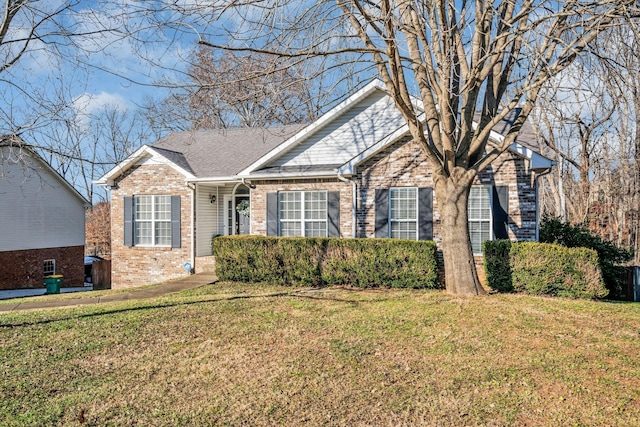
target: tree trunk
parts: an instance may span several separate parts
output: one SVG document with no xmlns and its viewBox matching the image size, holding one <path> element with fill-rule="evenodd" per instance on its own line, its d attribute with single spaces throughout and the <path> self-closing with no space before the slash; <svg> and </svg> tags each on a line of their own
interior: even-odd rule
<svg viewBox="0 0 640 427">
<path fill-rule="evenodd" d="M 435 181 L 436 199 L 441 215 L 442 247 L 444 259 L 445 281 L 447 292 L 454 295 L 483 295 L 487 293 L 479 282 L 470 241 L 468 223 L 468 200 L 471 185 L 475 176 L 472 171 L 465 171 L 458 179 L 451 177 L 440 177 Z"/>
</svg>

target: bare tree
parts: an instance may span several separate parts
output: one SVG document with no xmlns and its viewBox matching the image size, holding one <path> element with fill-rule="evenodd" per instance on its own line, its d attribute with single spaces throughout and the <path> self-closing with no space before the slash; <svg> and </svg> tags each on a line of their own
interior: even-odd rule
<svg viewBox="0 0 640 427">
<path fill-rule="evenodd" d="M 560 165 L 551 175 L 548 188 L 554 201 L 553 211 L 556 215 L 573 223 L 588 223 L 592 205 L 598 200 L 597 187 L 592 184 L 600 178 L 604 179 L 605 167 L 604 148 L 608 145 L 613 129 L 612 117 L 617 114 L 618 105 L 611 99 L 612 95 L 602 65 L 591 58 L 583 58 L 575 62 L 561 77 L 548 81 L 541 91 L 540 98 L 533 113 L 533 122 L 538 131 L 538 136 L 544 151 Z"/>
<path fill-rule="evenodd" d="M 79 0 L 60 2 L 49 2 L 34 0 L 4 0 L 0 8 L 0 90 L 5 104 L 0 112 L 0 119 L 5 131 L 9 130 L 16 134 L 34 125 L 45 116 L 56 111 L 60 106 L 50 101 L 48 96 L 44 96 L 45 88 L 32 87 L 13 73 L 25 59 L 32 59 L 35 67 L 42 68 L 47 67 L 56 68 L 60 59 L 66 57 L 71 58 L 83 49 L 83 41 L 115 30 L 86 12 L 85 2 Z M 23 117 L 21 123 L 16 120 L 15 107 L 11 99 L 19 98 L 25 103 L 29 104 L 37 112 L 30 117 Z M 22 68 L 21 74 L 29 74 Z"/>
<path fill-rule="evenodd" d="M 313 81 L 305 76 L 299 67 L 292 66 L 276 56 L 259 53 L 240 54 L 226 51 L 217 55 L 210 49 L 201 45 L 196 48 L 193 56 L 194 60 L 186 72 L 187 80 L 177 87 L 171 88 L 169 96 L 160 101 L 150 100 L 147 104 L 147 113 L 152 126 L 157 134 L 178 130 L 217 129 L 236 127 L 260 127 L 309 122 L 316 116 L 320 108 L 314 101 L 311 91 Z"/>
<path fill-rule="evenodd" d="M 618 20 L 636 14 L 636 2 L 625 0 L 568 1 L 564 2 L 538 1 L 471 2 L 390 0 L 375 2 L 356 0 L 337 0 L 333 2 L 303 3 L 285 0 L 275 4 L 256 1 L 233 3 L 209 10 L 219 22 L 234 24 L 221 26 L 227 42 L 201 41 L 206 46 L 232 51 L 264 53 L 292 59 L 344 57 L 348 52 L 351 61 L 367 61 L 384 83 L 407 123 L 411 135 L 433 166 L 436 200 L 441 211 L 442 237 L 447 291 L 454 294 L 482 294 L 471 250 L 467 218 L 467 203 L 471 185 L 479 173 L 497 159 L 513 142 L 536 103 L 543 85 L 568 67 L 606 29 L 618 24 Z M 489 144 L 491 129 L 517 107 L 522 110 L 506 136 L 498 144 Z"/>
<path fill-rule="evenodd" d="M 46 129 L 46 133 L 39 136 L 41 142 L 40 148 L 48 162 L 52 165 L 91 202 L 107 200 L 107 192 L 96 194 L 92 181 L 101 176 L 124 159 L 141 145 L 151 141 L 151 132 L 142 111 L 126 109 L 120 106 L 107 104 L 90 112 L 79 110 L 71 106 L 60 112 Z M 41 147 L 48 147 L 42 151 Z"/>
<path fill-rule="evenodd" d="M 87 211 L 86 218 L 86 223 L 85 253 L 103 257 L 110 257 L 111 252 L 110 217 L 110 202 L 103 201 L 95 204 Z"/>
<path fill-rule="evenodd" d="M 547 83 L 541 94 L 541 101 L 534 113 L 543 145 L 562 165 L 548 177 L 543 199 L 546 210 L 575 224 L 588 224 L 594 233 L 617 244 L 638 251 L 638 202 L 640 129 L 638 118 L 640 103 L 640 75 L 637 22 L 632 21 L 607 30 L 591 46 L 594 56 L 577 60 L 560 81 L 556 79 Z"/>
</svg>

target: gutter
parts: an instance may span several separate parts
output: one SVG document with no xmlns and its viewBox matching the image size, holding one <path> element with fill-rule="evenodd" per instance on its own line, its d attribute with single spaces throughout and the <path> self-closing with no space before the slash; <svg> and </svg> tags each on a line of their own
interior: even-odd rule
<svg viewBox="0 0 640 427">
<path fill-rule="evenodd" d="M 352 190 L 352 238 L 356 238 L 356 228 L 357 230 L 356 224 L 357 216 L 356 212 L 357 206 L 357 202 L 356 198 L 357 190 L 356 182 L 351 179 L 345 178 L 339 170 L 337 176 L 340 181 L 351 184 Z"/>
</svg>

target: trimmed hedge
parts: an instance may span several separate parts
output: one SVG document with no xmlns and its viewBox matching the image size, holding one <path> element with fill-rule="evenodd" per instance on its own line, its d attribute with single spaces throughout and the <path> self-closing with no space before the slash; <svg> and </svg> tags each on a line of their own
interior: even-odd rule
<svg viewBox="0 0 640 427">
<path fill-rule="evenodd" d="M 253 236 L 218 236 L 213 239 L 213 252 L 216 259 L 216 273 L 221 280 L 252 282 L 270 282 L 284 285 L 311 286 L 342 284 L 360 287 L 381 287 L 438 288 L 436 265 L 436 247 L 433 241 L 408 241 L 393 239 L 344 239 L 322 238 L 296 238 Z"/>
<path fill-rule="evenodd" d="M 221 236 L 213 239 L 213 252 L 216 262 L 216 274 L 220 280 L 251 282 L 268 282 L 285 285 L 317 286 L 321 284 L 319 265 L 323 250 L 322 239 L 308 238 L 280 238 L 246 235 L 238 236 Z"/>
<path fill-rule="evenodd" d="M 381 286 L 396 288 L 437 288 L 436 244 L 431 241 L 415 241 L 392 239 L 328 239 L 326 254 L 322 264 L 322 277 L 324 282 L 330 284 L 343 284 L 364 288 Z"/>
<path fill-rule="evenodd" d="M 551 243 L 556 243 L 568 247 L 583 247 L 592 249 L 597 252 L 599 261 L 600 268 L 605 285 L 610 291 L 609 297 L 614 298 L 625 299 L 623 288 L 624 282 L 622 278 L 625 270 L 621 265 L 631 260 L 633 256 L 633 251 L 627 250 L 619 247 L 612 243 L 592 234 L 585 225 L 573 225 L 560 219 L 549 216 L 544 216 L 540 228 L 540 242 Z"/>
<path fill-rule="evenodd" d="M 576 298 L 602 298 L 608 295 L 608 291 L 604 284 L 600 270 L 596 251 L 585 248 L 569 248 L 554 244 L 530 242 L 513 243 L 510 252 L 510 260 L 514 290 L 537 295 L 543 295 L 560 296 Z"/>
<path fill-rule="evenodd" d="M 513 292 L 512 272 L 509 255 L 511 247 L 511 240 L 488 240 L 483 243 L 484 266 L 487 283 L 492 289 L 501 292 Z"/>
<path fill-rule="evenodd" d="M 483 247 L 485 258 L 485 270 L 488 284 L 491 288 L 501 292 L 507 292 L 514 291 L 537 295 L 559 296 L 577 298 L 604 298 L 609 292 L 604 283 L 598 262 L 598 256 L 595 250 L 584 248 L 569 248 L 554 244 L 531 242 L 522 242 L 512 243 L 508 241 L 499 240 L 485 243 Z"/>
</svg>

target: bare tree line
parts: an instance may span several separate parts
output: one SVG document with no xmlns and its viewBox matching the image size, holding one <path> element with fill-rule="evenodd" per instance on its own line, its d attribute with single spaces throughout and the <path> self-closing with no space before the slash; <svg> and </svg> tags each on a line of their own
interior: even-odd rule
<svg viewBox="0 0 640 427">
<path fill-rule="evenodd" d="M 640 194 L 640 64 L 638 43 L 640 34 L 636 21 L 606 31 L 592 47 L 594 55 L 579 59 L 561 80 L 551 82 L 544 90 L 532 121 L 537 128 L 541 149 L 558 162 L 557 167 L 545 180 L 541 196 L 545 212 L 575 224 L 585 224 L 597 235 L 618 245 L 636 251 L 635 263 L 640 262 L 639 210 Z"/>
</svg>

